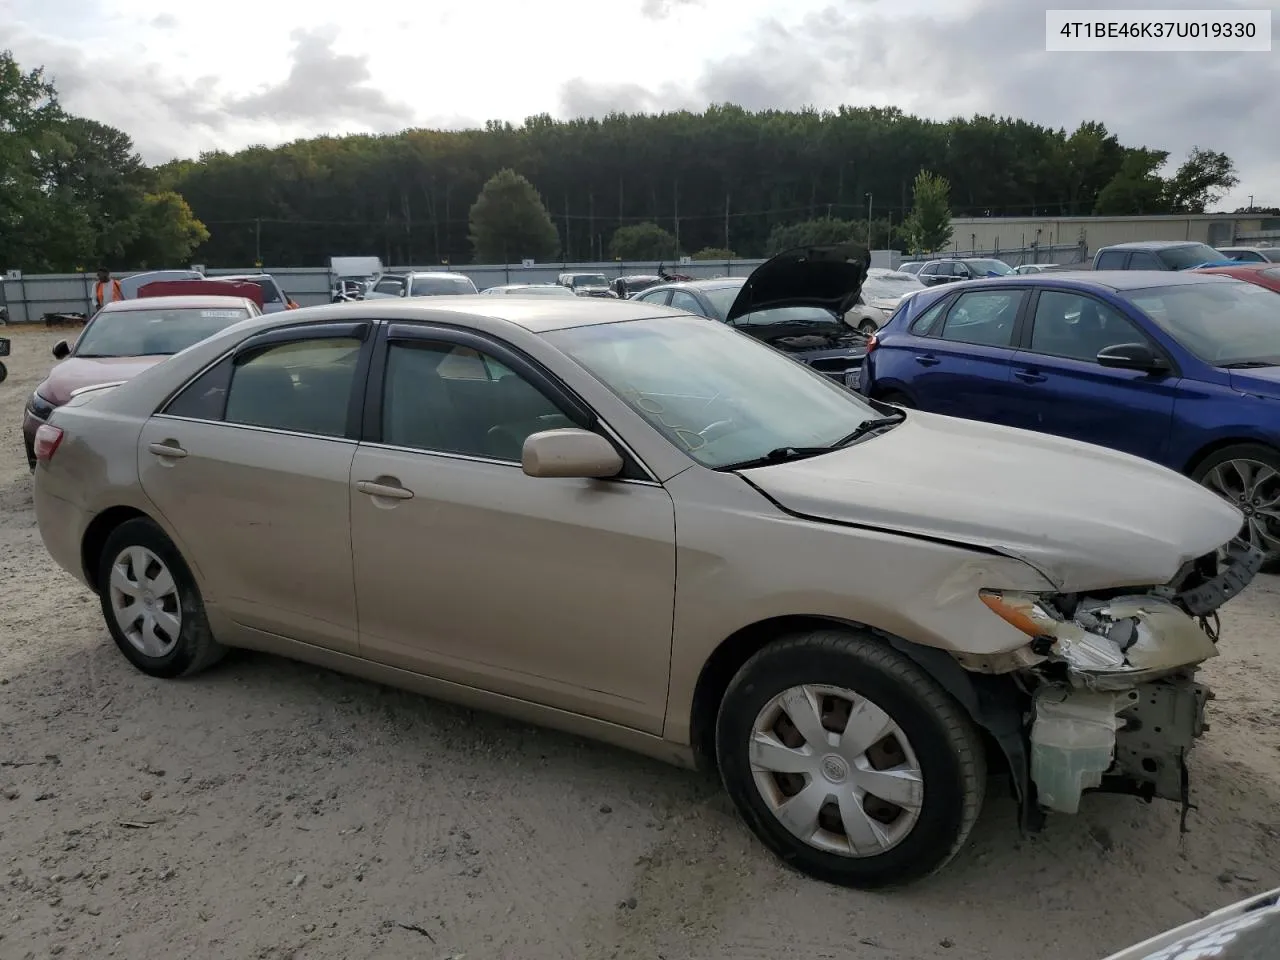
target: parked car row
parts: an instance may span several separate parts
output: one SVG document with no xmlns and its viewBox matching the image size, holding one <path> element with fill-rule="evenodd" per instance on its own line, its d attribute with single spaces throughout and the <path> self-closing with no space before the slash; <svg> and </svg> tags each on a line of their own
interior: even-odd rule
<svg viewBox="0 0 1280 960">
<path fill-rule="evenodd" d="M 1101 281 L 1005 276 L 913 291 L 869 341 L 846 318 L 868 291 L 867 257 L 838 246 L 784 252 L 744 278 L 660 283 L 629 299 L 519 294 L 379 298 L 262 317 L 253 301 L 136 300 L 101 311 L 41 388 L 63 400 L 34 414 L 35 504 L 41 535 L 53 559 L 97 593 L 109 632 L 124 657 L 148 675 L 177 678 L 210 667 L 232 645 L 261 649 L 590 736 L 677 763 L 715 769 L 746 822 L 768 849 L 815 878 L 863 888 L 907 882 L 941 869 L 963 845 L 981 810 L 989 768 L 1007 771 L 1023 826 L 1038 827 L 1047 812 L 1074 814 L 1090 789 L 1189 802 L 1186 754 L 1205 729 L 1200 663 L 1218 654 L 1218 610 L 1253 579 L 1265 554 L 1240 533 L 1274 505 L 1194 481 L 1156 462 L 1055 435 L 1032 417 L 1021 430 L 954 409 L 975 394 L 1000 411 L 999 374 L 974 383 L 970 367 L 1009 365 L 1009 378 L 1034 387 L 1077 354 L 1104 373 L 1156 383 L 1140 408 L 1176 407 L 1179 385 L 1212 367 L 1215 388 L 1264 396 L 1271 337 L 1254 308 L 1273 293 L 1228 277 L 1116 273 Z M 951 410 L 932 412 L 892 370 L 924 368 Z M 1066 401 L 1087 425 L 1103 419 L 1084 374 Z M 115 368 L 74 376 L 73 360 Z M 1030 416 L 1052 404 L 1018 399 Z M 1204 393 L 1209 417 L 1226 401 Z"/>
</svg>

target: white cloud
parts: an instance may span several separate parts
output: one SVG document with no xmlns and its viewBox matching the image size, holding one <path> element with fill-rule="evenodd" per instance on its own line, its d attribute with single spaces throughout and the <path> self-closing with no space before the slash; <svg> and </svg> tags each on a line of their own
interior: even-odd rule
<svg viewBox="0 0 1280 960">
<path fill-rule="evenodd" d="M 477 0 L 402 16 L 354 16 L 350 0 L 223 0 L 216 13 L 154 0 L 0 0 L 3 41 L 26 66 L 47 65 L 69 109 L 127 130 L 149 161 L 325 133 L 385 131 L 409 125 L 455 127 L 496 119 L 518 123 L 531 114 L 600 115 L 611 109 L 699 108 L 710 102 L 735 101 L 750 108 L 892 104 L 934 118 L 992 112 L 1070 128 L 1083 119 L 1101 119 L 1127 143 L 1161 146 L 1181 158 L 1193 144 L 1224 150 L 1237 161 L 1243 182 L 1228 204 L 1280 199 L 1280 126 L 1273 121 L 1270 92 L 1280 87 L 1280 67 L 1273 55 L 1048 54 L 1044 50 L 1043 10 L 1058 0 L 788 0 L 628 0 L 603 7 L 593 0 L 548 0 L 526 16 L 508 0 Z M 1126 6 L 1175 6 L 1184 0 L 1127 0 Z M 1280 8 L 1280 0 L 1251 0 L 1245 6 Z"/>
</svg>

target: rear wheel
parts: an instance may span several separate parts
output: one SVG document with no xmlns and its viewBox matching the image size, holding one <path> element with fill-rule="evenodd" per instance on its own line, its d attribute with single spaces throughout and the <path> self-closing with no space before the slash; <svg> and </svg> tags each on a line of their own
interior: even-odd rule
<svg viewBox="0 0 1280 960">
<path fill-rule="evenodd" d="M 1266 554 L 1268 564 L 1273 565 L 1280 560 L 1280 452 L 1260 444 L 1239 444 L 1217 451 L 1199 464 L 1191 477 L 1244 512 L 1245 520 L 1239 535 Z"/>
<path fill-rule="evenodd" d="M 167 678 L 193 674 L 210 666 L 222 657 L 226 649 L 213 638 L 198 589 L 178 550 L 156 523 L 144 517 L 124 522 L 108 536 L 99 559 L 97 581 L 103 613 L 110 632 L 121 652 L 140 670 L 152 676 Z"/>
<path fill-rule="evenodd" d="M 30 439 L 24 436 L 24 446 L 29 468 L 34 472 L 37 462 L 32 439 Z"/>
<path fill-rule="evenodd" d="M 816 879 L 851 887 L 872 888 L 905 883 L 925 877 L 944 866 L 961 847 L 978 817 L 985 789 L 985 757 L 980 736 L 960 706 L 911 660 L 869 635 L 845 630 L 820 630 L 777 641 L 756 654 L 740 669 L 725 694 L 717 721 L 717 756 L 724 784 L 748 825 L 780 858 Z"/>
<path fill-rule="evenodd" d="M 863 319 L 858 325 L 858 330 L 868 336 L 877 333 L 878 327 L 875 322 L 869 319 Z"/>
</svg>

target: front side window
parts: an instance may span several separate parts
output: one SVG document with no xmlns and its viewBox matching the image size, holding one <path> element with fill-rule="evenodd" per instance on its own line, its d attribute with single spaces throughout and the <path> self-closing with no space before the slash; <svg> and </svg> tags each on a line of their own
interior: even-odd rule
<svg viewBox="0 0 1280 960">
<path fill-rule="evenodd" d="M 1129 264 L 1129 269 L 1134 270 L 1164 270 L 1169 269 L 1154 255 L 1145 251 L 1135 251 L 1131 256 Z"/>
<path fill-rule="evenodd" d="M 74 356 L 85 358 L 152 356 L 174 354 L 250 316 L 243 307 L 216 308 L 106 310 L 100 311 L 82 333 L 74 350 Z"/>
<path fill-rule="evenodd" d="M 1104 251 L 1098 257 L 1096 265 L 1096 269 L 1101 270 L 1122 269 L 1126 255 L 1124 251 Z"/>
<path fill-rule="evenodd" d="M 1207 278 L 1205 283 L 1171 284 L 1167 286 L 1127 291 L 1121 293 L 1177 341 L 1203 361 L 1221 367 L 1257 367 L 1280 366 L 1280 312 L 1276 293 L 1261 286 L 1237 280 L 1214 282 Z"/>
<path fill-rule="evenodd" d="M 362 343 L 355 338 L 329 338 L 286 342 L 238 356 L 226 395 L 225 422 L 340 438 L 346 434 L 348 410 Z"/>
<path fill-rule="evenodd" d="M 1015 320 L 1023 295 L 1020 291 L 975 291 L 962 294 L 948 313 L 939 336 L 946 340 L 979 345 L 1007 347 L 1012 346 Z"/>
<path fill-rule="evenodd" d="M 1097 354 L 1106 348 L 1120 344 L 1147 343 L 1147 338 L 1128 319 L 1110 307 L 1088 296 L 1055 291 L 1042 291 L 1035 311 L 1030 348 L 1033 352 L 1083 361 L 1096 362 Z"/>
<path fill-rule="evenodd" d="M 828 378 L 751 337 L 744 336 L 725 325 L 684 315 L 570 328 L 546 334 L 546 338 L 620 398 L 674 446 L 706 467 L 727 468 L 798 448 L 834 447 L 865 422 L 883 416 L 860 398 Z"/>
<path fill-rule="evenodd" d="M 429 452 L 450 453 L 520 463 L 525 438 L 534 433 L 576 425 L 546 394 L 499 360 L 470 348 L 444 343 L 413 341 L 390 344 L 384 381 L 382 443 Z"/>
</svg>

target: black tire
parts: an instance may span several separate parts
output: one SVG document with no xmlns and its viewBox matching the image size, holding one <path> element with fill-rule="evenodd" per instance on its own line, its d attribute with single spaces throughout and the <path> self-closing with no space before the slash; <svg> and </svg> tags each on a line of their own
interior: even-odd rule
<svg viewBox="0 0 1280 960">
<path fill-rule="evenodd" d="M 865 319 L 858 324 L 858 330 L 868 336 L 875 334 L 879 328 L 875 322 L 868 319 Z"/>
<path fill-rule="evenodd" d="M 1262 464 L 1280 474 L 1280 451 L 1267 445 L 1252 443 L 1241 443 L 1216 451 L 1195 466 L 1190 475 L 1192 479 L 1246 512 L 1246 518 L 1251 505 L 1224 495 L 1222 491 L 1208 482 L 1210 474 L 1219 466 L 1233 460 L 1246 460 Z M 1280 564 L 1280 548 L 1265 542 L 1252 534 L 1248 519 L 1239 533 L 1266 553 L 1264 564 L 1268 571 L 1274 571 Z M 1277 486 L 1273 481 L 1263 493 L 1270 495 Z M 1275 531 L 1277 526 L 1273 523 L 1267 526 L 1267 531 Z"/>
<path fill-rule="evenodd" d="M 888 391 L 876 398 L 882 402 L 894 405 L 908 409 L 915 409 L 916 405 L 910 398 L 903 393 L 896 391 Z"/>
<path fill-rule="evenodd" d="M 725 693 L 716 723 L 717 758 L 723 783 L 742 816 L 761 841 L 784 861 L 811 877 L 838 885 L 867 889 L 906 884 L 924 878 L 945 866 L 961 848 L 979 816 L 986 787 L 986 759 L 982 739 L 964 709 L 914 662 L 867 632 L 831 628 L 785 637 L 763 648 L 739 670 Z M 822 850 L 793 835 L 775 815 L 754 780 L 749 747 L 756 718 L 782 692 L 800 685 L 835 686 L 850 689 L 884 711 L 903 732 L 919 766 L 923 794 L 918 820 L 895 844 L 879 854 L 861 857 Z"/>
<path fill-rule="evenodd" d="M 225 655 L 227 649 L 218 643 L 211 632 L 197 585 L 180 553 L 160 527 L 150 519 L 137 518 L 125 522 L 113 530 L 107 538 L 98 561 L 97 580 L 103 615 L 113 639 L 126 658 L 145 674 L 162 678 L 173 678 L 195 674 L 213 665 Z M 176 606 L 180 614 L 180 628 L 171 649 L 158 656 L 151 656 L 141 650 L 128 638 L 117 617 L 113 604 L 115 589 L 112 585 L 113 568 L 126 550 L 141 547 L 160 561 L 171 575 L 175 588 Z"/>
<path fill-rule="evenodd" d="M 33 442 L 24 436 L 24 447 L 29 467 L 31 471 L 35 470 L 37 463 L 34 449 Z"/>
<path fill-rule="evenodd" d="M 0 362 L 0 382 L 2 382 L 6 379 L 8 374 L 7 366 L 2 362 Z"/>
</svg>

